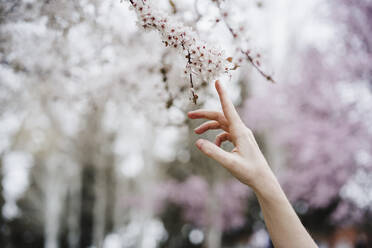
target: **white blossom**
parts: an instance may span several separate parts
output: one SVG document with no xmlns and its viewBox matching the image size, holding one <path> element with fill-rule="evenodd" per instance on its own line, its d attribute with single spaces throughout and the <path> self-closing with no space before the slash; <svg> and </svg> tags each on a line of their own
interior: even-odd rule
<svg viewBox="0 0 372 248">
<path fill-rule="evenodd" d="M 170 47 L 176 49 L 184 56 L 187 61 L 187 64 L 184 72 L 189 78 L 191 86 L 191 91 L 194 97 L 194 101 L 196 102 L 193 81 L 193 75 L 197 76 L 202 81 L 210 81 L 229 71 L 233 66 L 231 63 L 232 59 L 226 56 L 224 50 L 218 48 L 210 45 L 200 39 L 196 33 L 192 28 L 185 25 L 166 13 L 154 7 L 151 1 L 145 0 L 129 0 L 135 10 L 138 17 L 138 25 L 146 30 L 157 30 L 160 34 L 162 41 L 166 47 Z"/>
</svg>

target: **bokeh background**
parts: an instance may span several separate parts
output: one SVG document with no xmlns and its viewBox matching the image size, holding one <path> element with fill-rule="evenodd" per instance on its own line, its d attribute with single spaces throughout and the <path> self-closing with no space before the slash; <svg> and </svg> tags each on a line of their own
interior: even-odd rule
<svg viewBox="0 0 372 248">
<path fill-rule="evenodd" d="M 182 76 L 186 60 L 177 52 L 163 46 L 157 32 L 143 32 L 136 24 L 137 17 L 126 0 L 78 0 L 68 1 L 46 0 L 0 0 L 0 247 L 9 248 L 38 247 L 53 248 L 102 247 L 106 248 L 197 247 L 271 247 L 258 204 L 252 191 L 234 179 L 216 163 L 204 157 L 193 145 L 197 138 L 192 129 L 201 123 L 186 119 L 186 111 L 200 108 L 221 109 L 212 82 L 202 82 L 196 85 L 199 97 L 197 106 L 190 101 L 188 81 Z M 275 84 L 268 82 L 248 63 L 221 79 L 247 125 L 253 129 L 261 148 L 306 227 L 321 247 L 372 247 L 372 33 L 372 1 L 366 0 L 225 0 L 221 5 L 228 21 L 244 35 L 251 49 L 262 57 L 262 65 L 276 80 Z M 213 0 L 157 0 L 157 6 L 195 29 L 201 38 L 224 49 L 227 54 L 235 55 L 237 45 L 226 26 L 216 21 L 221 13 Z M 203 137 L 213 140 L 216 132 L 211 132 Z M 232 149 L 227 143 L 224 149 Z"/>
</svg>

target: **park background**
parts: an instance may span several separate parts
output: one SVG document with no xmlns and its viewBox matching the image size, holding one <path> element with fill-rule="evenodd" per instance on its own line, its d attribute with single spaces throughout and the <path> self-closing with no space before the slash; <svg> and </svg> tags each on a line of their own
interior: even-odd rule
<svg viewBox="0 0 372 248">
<path fill-rule="evenodd" d="M 221 109 L 212 82 L 198 82 L 195 89 L 200 97 L 196 105 L 190 100 L 189 83 L 184 77 L 185 59 L 175 50 L 164 46 L 157 31 L 146 32 L 137 25 L 137 17 L 128 0 L 80 0 L 68 1 L 46 0 L 0 0 L 0 247 L 8 248 L 39 247 L 51 248 L 102 247 L 106 248 L 197 247 L 269 247 L 269 240 L 258 204 L 252 191 L 233 178 L 219 165 L 202 155 L 193 145 L 197 138 L 193 130 L 200 122 L 188 120 L 185 112 L 199 108 Z M 320 247 L 372 247 L 372 8 L 371 0 L 157 0 L 155 6 L 195 30 L 200 38 L 223 49 L 234 58 L 239 45 L 221 18 L 239 32 L 265 72 L 272 76 L 276 83 L 269 82 L 249 63 L 243 63 L 235 70 L 220 78 L 247 126 L 253 129 L 261 148 L 304 224 Z M 216 132 L 212 131 L 203 137 L 213 140 Z M 227 143 L 224 149 L 232 149 Z"/>
</svg>

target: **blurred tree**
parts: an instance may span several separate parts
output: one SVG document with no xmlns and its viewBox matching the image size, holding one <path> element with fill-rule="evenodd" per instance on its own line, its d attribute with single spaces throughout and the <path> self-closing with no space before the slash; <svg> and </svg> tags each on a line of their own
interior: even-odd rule
<svg viewBox="0 0 372 248">
<path fill-rule="evenodd" d="M 190 244 L 188 233 L 181 238 L 170 227 L 167 212 L 164 221 L 166 230 L 162 230 L 154 209 L 158 202 L 155 188 L 165 182 L 173 182 L 174 189 L 165 190 L 164 204 L 177 204 L 174 223 L 178 231 L 186 222 L 202 230 L 209 247 L 219 247 L 224 232 L 245 228 L 246 205 L 250 196 L 243 186 L 228 181 L 226 172 L 199 154 L 193 147 L 192 124 L 186 121 L 184 114 L 189 109 L 206 106 L 217 106 L 218 102 L 206 79 L 214 73 L 227 70 L 216 67 L 226 63 L 231 74 L 221 79 L 230 82 L 229 91 L 240 91 L 241 86 L 236 86 L 240 73 L 238 65 L 245 69 L 244 61 L 261 71 L 261 54 L 252 50 L 247 23 L 255 17 L 256 3 L 242 0 L 233 5 L 212 1 L 156 1 L 157 13 L 178 21 L 172 25 L 187 31 L 193 29 L 191 38 L 198 39 L 198 44 L 191 42 L 190 48 L 201 49 L 211 56 L 208 60 L 199 61 L 190 54 L 182 54 L 161 43 L 165 39 L 156 32 L 144 32 L 135 25 L 137 18 L 128 1 L 49 1 L 20 0 L 16 1 L 0 1 L 0 107 L 1 135 L 0 155 L 21 151 L 31 156 L 34 162 L 27 174 L 28 186 L 16 203 L 20 213 L 9 220 L 4 220 L 5 244 L 10 247 L 71 247 L 104 246 L 112 235 L 128 247 L 149 247 L 170 234 L 168 242 L 180 242 L 185 246 Z M 188 95 L 191 71 L 195 74 L 197 65 L 203 65 L 205 77 L 193 77 L 194 89 L 200 96 L 197 106 L 189 102 Z M 194 194 L 199 190 L 205 197 L 198 200 Z M 244 101 L 246 93 L 241 90 L 240 101 Z M 200 213 L 193 212 L 196 205 L 201 206 Z M 207 50 L 210 46 L 216 48 L 213 53 Z M 200 224 L 195 216 L 202 216 Z M 177 28 L 178 38 L 183 35 Z M 16 180 L 11 187 L 17 188 Z M 177 188 L 181 194 L 174 195 Z"/>
<path fill-rule="evenodd" d="M 347 58 L 344 62 L 345 66 L 345 71 L 350 73 L 353 80 L 359 81 L 363 80 L 367 80 L 372 88 L 372 80 L 371 82 L 372 74 L 371 66 L 372 56 L 372 39 L 371 35 L 372 29 L 371 25 L 372 19 L 372 4 L 370 0 L 352 1 L 342 0 L 341 4 L 331 3 L 334 10 L 334 16 L 341 29 L 342 29 L 343 33 L 345 52 L 347 54 Z"/>
<path fill-rule="evenodd" d="M 315 229 L 328 228 L 342 224 L 357 224 L 363 222 L 368 223 L 371 209 L 366 205 L 358 203 L 360 198 L 370 202 L 366 192 L 352 193 L 355 197 L 350 197 L 349 184 L 355 181 L 355 174 L 368 176 L 371 170 L 371 148 L 372 134 L 370 128 L 372 121 L 369 114 L 370 110 L 371 96 L 367 89 L 370 82 L 370 37 L 369 32 L 371 20 L 369 1 L 345 1 L 345 5 L 330 6 L 337 9 L 338 17 L 345 21 L 339 28 L 347 27 L 347 32 L 335 32 L 339 35 L 322 47 L 303 47 L 299 44 L 293 46 L 291 53 L 292 60 L 287 61 L 286 67 L 292 67 L 292 74 L 287 78 L 289 82 L 275 90 L 269 89 L 262 91 L 261 97 L 257 94 L 247 101 L 244 111 L 247 122 L 259 132 L 265 131 L 270 138 L 270 144 L 281 148 L 286 157 L 281 163 L 283 168 L 279 171 L 286 190 L 299 213 L 304 215 L 304 220 Z M 259 105 L 260 111 L 255 111 Z M 343 41 L 335 45 L 336 41 Z"/>
</svg>

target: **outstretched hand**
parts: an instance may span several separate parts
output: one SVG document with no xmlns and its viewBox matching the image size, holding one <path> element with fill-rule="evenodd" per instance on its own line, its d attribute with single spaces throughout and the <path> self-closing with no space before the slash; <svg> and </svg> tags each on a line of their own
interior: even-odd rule
<svg viewBox="0 0 372 248">
<path fill-rule="evenodd" d="M 206 119 L 210 120 L 195 129 L 196 134 L 201 134 L 211 129 L 221 129 L 224 131 L 216 137 L 215 144 L 209 141 L 200 138 L 195 144 L 204 154 L 217 161 L 242 182 L 253 188 L 261 207 L 268 231 L 275 247 L 297 247 L 316 248 L 317 246 L 302 224 L 281 188 L 279 183 L 267 163 L 256 142 L 252 131 L 244 125 L 222 86 L 218 80 L 215 85 L 222 105 L 223 113 L 207 110 L 198 110 L 187 113 L 191 119 Z M 235 147 L 230 153 L 220 148 L 221 142 L 228 141 L 232 142 Z"/>
<path fill-rule="evenodd" d="M 256 187 L 256 180 L 271 170 L 259 148 L 251 130 L 244 125 L 222 85 L 219 81 L 216 81 L 215 86 L 219 96 L 223 112 L 199 109 L 201 110 L 192 111 L 188 113 L 189 118 L 194 119 L 207 119 L 209 120 L 195 129 L 195 133 L 200 134 L 212 129 L 221 129 L 225 131 L 216 136 L 215 144 L 205 139 L 200 139 L 196 142 L 196 146 L 205 154 L 218 162 L 231 172 L 231 174 L 237 178 L 242 182 L 252 187 Z M 234 145 L 234 149 L 230 153 L 224 150 L 220 147 L 223 141 L 229 141 Z"/>
</svg>

